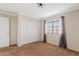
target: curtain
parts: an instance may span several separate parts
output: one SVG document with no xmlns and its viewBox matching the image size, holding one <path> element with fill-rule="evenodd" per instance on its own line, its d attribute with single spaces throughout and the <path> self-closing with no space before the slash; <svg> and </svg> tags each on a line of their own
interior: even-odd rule
<svg viewBox="0 0 79 59">
<path fill-rule="evenodd" d="M 62 25 L 62 31 L 60 40 L 59 47 L 66 48 L 67 48 L 66 38 L 65 27 L 64 17 L 65 18 L 64 16 L 61 17 Z"/>
<path fill-rule="evenodd" d="M 46 20 L 44 20 L 44 38 L 43 42 L 47 43 L 46 42 L 46 37 L 45 30 Z"/>
</svg>

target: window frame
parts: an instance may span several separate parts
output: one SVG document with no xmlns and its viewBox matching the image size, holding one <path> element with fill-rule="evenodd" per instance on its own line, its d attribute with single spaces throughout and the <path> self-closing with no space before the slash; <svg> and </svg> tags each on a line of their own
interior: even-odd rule
<svg viewBox="0 0 79 59">
<path fill-rule="evenodd" d="M 46 28 L 45 33 L 49 34 L 47 33 L 51 34 L 61 34 L 61 23 L 60 18 L 59 20 L 51 21 L 47 21 L 45 25 L 46 25 L 45 28 L 45 30 Z M 46 27 L 48 23 L 49 23 L 53 24 L 50 26 L 52 29 L 48 31 Z M 54 26 L 54 22 L 58 22 L 58 24 Z M 55 30 L 55 26 L 57 26 L 57 28 Z M 50 32 L 51 32 L 52 33 L 50 33 Z"/>
</svg>

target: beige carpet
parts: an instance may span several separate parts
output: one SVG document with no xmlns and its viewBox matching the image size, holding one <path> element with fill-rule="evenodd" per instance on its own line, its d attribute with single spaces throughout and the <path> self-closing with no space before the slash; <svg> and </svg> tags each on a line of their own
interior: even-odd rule
<svg viewBox="0 0 79 59">
<path fill-rule="evenodd" d="M 34 42 L 36 43 L 27 44 L 20 47 L 16 46 L 12 46 L 4 48 L 0 48 L 0 55 L 5 56 L 78 56 L 79 54 L 79 53 L 78 53 L 64 49 L 51 44 L 40 42 Z"/>
</svg>

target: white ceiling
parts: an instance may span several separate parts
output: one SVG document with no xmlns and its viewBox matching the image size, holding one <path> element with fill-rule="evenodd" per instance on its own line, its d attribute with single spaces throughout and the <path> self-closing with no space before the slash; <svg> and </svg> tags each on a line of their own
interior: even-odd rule
<svg viewBox="0 0 79 59">
<path fill-rule="evenodd" d="M 17 12 L 18 13 L 19 12 L 27 16 L 29 16 L 35 18 L 39 18 L 48 16 L 56 14 L 67 10 L 67 11 L 73 9 L 78 9 L 79 7 L 78 8 L 79 4 L 77 3 L 45 3 L 44 7 L 42 8 L 37 7 L 37 4 L 35 3 L 0 3 L 0 10 L 2 10 L 10 12 Z"/>
</svg>

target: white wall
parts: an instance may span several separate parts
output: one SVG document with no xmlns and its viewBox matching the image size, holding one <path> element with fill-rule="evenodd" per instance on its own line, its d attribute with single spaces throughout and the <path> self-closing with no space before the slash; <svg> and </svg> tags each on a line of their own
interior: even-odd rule
<svg viewBox="0 0 79 59">
<path fill-rule="evenodd" d="M 41 31 L 40 26 L 40 21 L 32 18 L 30 17 L 25 16 L 21 15 L 20 14 L 18 21 L 18 27 L 19 25 L 18 30 L 18 34 L 17 32 L 18 38 L 17 36 L 18 40 L 17 41 L 19 46 L 24 44 L 31 43 L 36 41 L 40 41 L 41 37 L 40 39 L 41 36 L 40 29 Z"/>
<path fill-rule="evenodd" d="M 60 35 L 58 34 L 47 34 L 47 43 L 53 44 L 59 46 Z"/>
<path fill-rule="evenodd" d="M 66 31 L 67 43 L 67 47 L 70 49 L 77 51 L 79 51 L 79 10 L 78 10 L 65 14 L 65 23 Z"/>
</svg>

